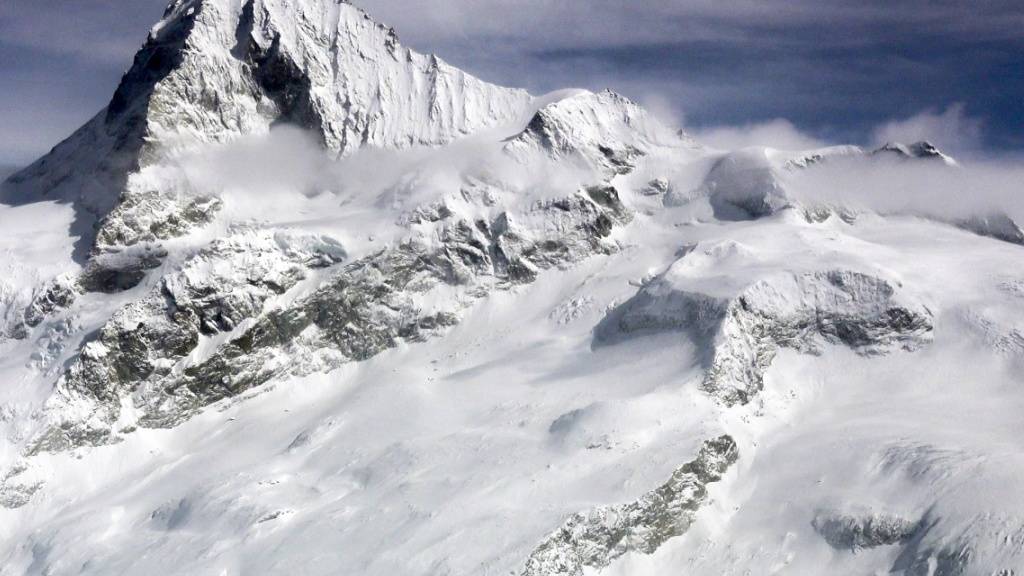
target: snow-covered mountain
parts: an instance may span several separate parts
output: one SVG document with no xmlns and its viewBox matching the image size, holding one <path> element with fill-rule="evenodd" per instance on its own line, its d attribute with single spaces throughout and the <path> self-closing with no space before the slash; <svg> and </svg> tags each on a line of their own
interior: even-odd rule
<svg viewBox="0 0 1024 576">
<path fill-rule="evenodd" d="M 708 149 L 617 93 L 573 90 L 541 96 L 491 85 L 400 45 L 393 31 L 339 0 L 177 0 L 154 29 L 106 109 L 51 153 L 4 183 L 0 222 L 0 574 L 231 574 L 502 575 L 785 574 L 1010 575 L 1024 572 L 1021 360 L 1024 356 L 1024 237 L 1013 202 L 979 202 L 995 182 L 926 143 L 801 151 Z"/>
<path fill-rule="evenodd" d="M 519 117 L 531 102 L 527 92 L 492 86 L 454 68 L 434 56 L 424 56 L 401 46 L 393 30 L 371 20 L 365 13 L 347 3 L 330 0 L 260 0 L 244 1 L 177 0 L 169 5 L 162 21 L 155 26 L 105 110 L 54 150 L 11 180 L 10 198 L 49 198 L 73 203 L 84 219 L 100 219 L 94 248 L 112 248 L 152 239 L 165 239 L 209 221 L 217 206 L 189 190 L 169 190 L 159 181 L 158 166 L 197 144 L 231 141 L 245 135 L 266 133 L 276 123 L 294 124 L 312 131 L 328 150 L 345 155 L 367 146 L 394 148 L 448 143 L 457 137 Z"/>
</svg>

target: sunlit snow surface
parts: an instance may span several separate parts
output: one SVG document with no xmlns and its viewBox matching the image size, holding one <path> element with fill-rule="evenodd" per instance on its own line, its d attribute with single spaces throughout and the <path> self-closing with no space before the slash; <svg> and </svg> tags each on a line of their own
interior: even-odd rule
<svg viewBox="0 0 1024 576">
<path fill-rule="evenodd" d="M 45 484 L 27 506 L 0 512 L 2 574 L 288 574 L 505 574 L 518 571 L 535 546 L 570 513 L 633 499 L 663 482 L 676 467 L 691 459 L 702 441 L 725 431 L 737 439 L 741 460 L 712 491 L 690 532 L 649 555 L 628 554 L 604 571 L 609 574 L 703 574 L 920 573 L 917 552 L 971 549 L 971 574 L 1018 566 L 1024 516 L 1020 361 L 1024 348 L 1024 278 L 1020 247 L 915 217 L 863 215 L 850 225 L 837 217 L 811 224 L 792 209 L 752 221 L 717 221 L 705 199 L 667 208 L 641 191 L 651 176 L 664 173 L 679 187 L 698 189 L 709 162 L 693 151 L 641 161 L 636 173 L 613 180 L 637 218 L 615 234 L 621 250 L 561 271 L 544 272 L 535 284 L 491 295 L 475 306 L 444 338 L 402 347 L 330 373 L 277 382 L 246 398 L 220 404 L 174 430 L 138 430 L 119 445 L 34 457 L 26 475 Z M 765 391 L 750 405 L 725 408 L 702 391 L 701 349 L 681 329 L 641 334 L 610 345 L 595 345 L 594 329 L 604 316 L 679 259 L 697 258 L 707 292 L 781 271 L 847 268 L 883 274 L 935 313 L 934 342 L 919 351 L 862 357 L 841 346 L 825 345 L 816 356 L 784 350 L 767 373 Z M 329 166 L 336 190 L 302 195 L 282 181 L 245 200 L 228 192 L 225 214 L 212 229 L 235 220 L 333 234 L 356 256 L 389 239 L 401 210 L 428 201 L 432 185 L 442 194 L 453 153 L 442 151 L 368 154 L 425 178 L 416 202 L 399 195 L 391 178 L 374 183 L 354 165 Z M 67 208 L 44 203 L 4 209 L 3 243 L 6 299 L 68 269 Z M 913 541 L 861 550 L 836 549 L 814 530 L 815 519 L 827 515 L 890 514 L 924 526 Z M 9 436 L 4 463 L 18 462 L 19 406 L 46 395 L 45 383 L 23 343 L 6 342 L 3 365 Z M 85 333 L 131 294 L 81 303 L 76 328 Z M 208 231 L 169 244 L 174 267 Z"/>
<path fill-rule="evenodd" d="M 25 173 L 0 209 L 0 575 L 129 574 L 189 575 L 344 574 L 375 576 L 761 574 L 1021 575 L 1024 571 L 1024 267 L 1020 166 L 953 160 L 924 143 L 872 152 L 849 146 L 794 152 L 761 148 L 721 151 L 704 148 L 619 95 L 572 90 L 538 97 L 481 83 L 440 61 L 402 49 L 391 31 L 347 5 L 317 0 L 257 0 L 250 15 L 236 2 L 178 0 L 144 51 L 185 50 L 156 85 L 144 57 L 126 78 L 125 99 L 139 86 L 152 90 L 109 118 L 101 115 Z M 284 74 L 322 114 L 309 133 L 277 125 L 304 118 L 275 78 L 256 91 L 254 69 Z M 83 279 L 114 264 L 145 262 L 137 285 L 88 290 Z M 287 323 L 311 310 L 337 321 L 324 306 L 336 306 L 365 333 L 344 323 Z M 178 307 L 206 299 L 219 317 L 177 317 Z M 259 348 L 261 321 L 281 340 Z M 249 24 L 249 52 L 235 35 L 237 24 Z M 212 365 L 215 387 L 189 371 Z M 330 297 L 333 291 L 370 300 L 362 306 Z M 133 371 L 132 353 L 158 369 Z M 726 449 L 700 464 L 716 438 Z M 367 332 L 388 345 L 360 347 Z M 352 294 L 352 286 L 380 288 L 382 294 Z"/>
</svg>

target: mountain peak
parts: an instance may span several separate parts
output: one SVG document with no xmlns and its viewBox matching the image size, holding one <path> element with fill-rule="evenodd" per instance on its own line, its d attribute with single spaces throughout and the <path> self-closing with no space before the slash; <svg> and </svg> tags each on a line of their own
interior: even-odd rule
<svg viewBox="0 0 1024 576">
<path fill-rule="evenodd" d="M 514 155 L 521 156 L 541 151 L 555 158 L 570 157 L 610 174 L 626 172 L 632 169 L 636 160 L 657 148 L 693 148 L 697 146 L 684 133 L 667 128 L 640 106 L 627 98 L 610 90 L 595 93 L 583 90 L 556 93 L 547 104 L 539 108 L 524 131 L 507 142 L 505 149 Z"/>
<path fill-rule="evenodd" d="M 389 147 L 442 144 L 459 136 L 513 117 L 530 100 L 526 92 L 492 86 L 452 67 L 435 56 L 426 56 L 402 47 L 393 29 L 373 21 L 364 11 L 340 0 L 249 0 L 241 4 L 216 0 L 181 0 L 169 7 L 166 17 L 155 28 L 114 97 L 107 115 L 120 113 L 155 81 L 148 107 L 151 136 L 163 142 L 178 140 L 225 141 L 241 134 L 263 131 L 276 122 L 294 123 L 318 133 L 327 149 L 344 155 L 364 146 Z"/>
<path fill-rule="evenodd" d="M 933 159 L 940 160 L 948 165 L 956 165 L 957 163 L 953 158 L 947 155 L 930 142 L 926 141 L 920 141 L 909 145 L 905 145 L 900 143 L 890 142 L 878 149 L 874 151 L 874 155 L 883 154 L 894 155 L 902 158 L 925 159 Z"/>
<path fill-rule="evenodd" d="M 533 100 L 527 92 L 488 84 L 432 56 L 422 55 L 401 45 L 394 30 L 374 21 L 368 14 L 343 0 L 177 0 L 169 5 L 162 20 L 153 28 L 105 110 L 39 161 L 10 179 L 2 191 L 5 201 L 17 203 L 46 198 L 75 204 L 80 228 L 92 249 L 131 245 L 151 235 L 148 229 L 134 230 L 130 222 L 147 220 L 120 213 L 142 204 L 172 214 L 191 209 L 176 205 L 174 195 L 137 176 L 143 170 L 198 145 L 228 142 L 243 136 L 263 134 L 279 123 L 297 125 L 313 133 L 328 152 L 344 156 L 364 147 L 387 148 L 442 145 L 467 134 L 517 119 Z"/>
</svg>

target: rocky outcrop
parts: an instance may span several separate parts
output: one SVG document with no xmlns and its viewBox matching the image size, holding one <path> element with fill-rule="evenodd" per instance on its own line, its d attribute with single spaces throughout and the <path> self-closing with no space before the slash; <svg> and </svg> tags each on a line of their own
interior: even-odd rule
<svg viewBox="0 0 1024 576">
<path fill-rule="evenodd" d="M 626 98 L 610 91 L 604 91 L 599 93 L 581 92 L 561 99 L 540 109 L 534 116 L 524 131 L 507 142 L 505 148 L 508 153 L 519 158 L 538 153 L 560 160 L 570 160 L 599 171 L 608 177 L 631 172 L 642 157 L 659 147 L 682 148 L 695 148 L 695 144 L 683 135 L 666 128 L 639 106 Z"/>
<path fill-rule="evenodd" d="M 14 509 L 26 505 L 36 493 L 43 487 L 40 481 L 24 480 L 20 477 L 29 469 L 23 463 L 19 463 L 4 473 L 0 480 L 0 508 Z"/>
<path fill-rule="evenodd" d="M 216 197 L 149 188 L 140 192 L 125 195 L 122 200 L 107 216 L 101 224 L 96 241 L 99 247 L 132 246 L 142 243 L 152 243 L 182 236 L 213 221 L 222 206 L 222 201 Z"/>
<path fill-rule="evenodd" d="M 102 444 L 115 440 L 117 428 L 173 426 L 213 402 L 235 396 L 283 374 L 308 373 L 371 357 L 404 341 L 420 341 L 458 322 L 460 311 L 491 291 L 532 282 L 541 270 L 571 264 L 593 255 L 612 252 L 617 246 L 608 240 L 614 226 L 628 222 L 632 217 L 612 186 L 594 186 L 567 198 L 541 202 L 516 217 L 504 211 L 491 221 L 439 216 L 437 237 L 415 235 L 395 246 L 346 265 L 311 293 L 264 312 L 267 300 L 284 295 L 314 269 L 334 266 L 344 258 L 344 250 L 330 239 L 251 231 L 215 243 L 177 273 L 171 274 L 147 297 L 120 310 L 86 346 L 60 383 L 58 400 L 50 413 L 73 415 L 53 425 L 33 450 L 54 451 L 84 444 Z M 230 336 L 210 353 L 197 355 L 200 343 L 222 334 Z M 130 419 L 121 408 L 130 404 Z"/>
<path fill-rule="evenodd" d="M 908 145 L 890 142 L 872 152 L 873 156 L 886 157 L 900 159 L 912 159 L 938 161 L 949 166 L 953 166 L 957 165 L 956 161 L 929 142 L 922 141 Z"/>
<path fill-rule="evenodd" d="M 89 293 L 113 294 L 134 288 L 142 282 L 149 271 L 159 267 L 162 259 L 167 255 L 165 251 L 146 246 L 141 249 L 131 249 L 123 252 L 100 255 L 92 259 L 79 274 L 64 274 L 47 282 L 35 290 L 30 300 L 9 323 L 7 336 L 17 339 L 28 338 L 32 330 L 71 307 L 82 294 Z"/>
<path fill-rule="evenodd" d="M 339 0 L 246 0 L 175 0 L 150 34 L 106 109 L 52 152 L 10 179 L 0 199 L 12 203 L 49 199 L 74 203 L 79 210 L 79 227 L 89 238 L 85 241 L 100 250 L 179 235 L 207 221 L 216 210 L 216 190 L 182 190 L 177 183 L 164 180 L 156 168 L 173 156 L 202 144 L 228 142 L 245 135 L 266 133 L 274 123 L 296 124 L 314 132 L 327 150 L 344 155 L 364 147 L 402 147 L 445 144 L 460 136 L 522 116 L 532 100 L 526 92 L 489 85 L 432 56 L 421 55 L 401 46 L 393 30 L 374 22 L 364 11 Z"/>
<path fill-rule="evenodd" d="M 675 471 L 666 483 L 628 504 L 601 507 L 572 516 L 534 551 L 526 563 L 521 576 L 582 576 L 587 569 L 602 571 L 616 559 L 630 553 L 652 554 L 668 541 L 686 533 L 692 524 L 696 513 L 707 500 L 710 485 L 720 481 L 739 456 L 736 444 L 730 436 L 722 436 L 704 443 L 696 458 Z"/>
<path fill-rule="evenodd" d="M 258 316 L 269 299 L 283 295 L 314 270 L 340 263 L 346 256 L 341 246 L 329 238 L 281 233 L 247 231 L 215 242 L 192 259 L 178 272 L 167 275 L 149 295 L 120 309 L 103 327 L 96 338 L 85 344 L 79 356 L 58 384 L 58 394 L 49 408 L 61 418 L 71 405 L 80 408 L 69 412 L 75 417 L 57 422 L 34 446 L 34 451 L 54 451 L 82 444 L 106 443 L 113 433 L 112 427 L 122 416 L 123 401 L 130 398 L 136 410 L 143 414 L 155 410 L 163 400 L 146 388 L 145 383 L 175 374 L 178 364 L 196 350 L 202 339 L 231 331 L 247 320 Z"/>
<path fill-rule="evenodd" d="M 931 340 L 933 314 L 922 304 L 901 298 L 893 284 L 878 277 L 846 270 L 799 273 L 779 273 L 755 279 L 729 292 L 708 294 L 689 286 L 685 274 L 670 269 L 608 315 L 595 329 L 595 345 L 603 345 L 637 333 L 668 330 L 686 330 L 708 347 L 707 372 L 702 388 L 727 405 L 747 404 L 764 388 L 764 376 L 781 347 L 816 354 L 820 341 L 847 346 L 864 355 L 878 354 L 897 348 L 912 350 Z"/>
<path fill-rule="evenodd" d="M 23 314 L 22 326 L 16 328 L 15 330 L 23 334 L 30 328 L 38 327 L 47 317 L 58 310 L 66 308 L 72 304 L 80 293 L 81 288 L 76 279 L 68 276 L 61 276 L 46 285 L 34 295 L 32 301 Z"/>
<path fill-rule="evenodd" d="M 855 552 L 859 550 L 904 543 L 914 536 L 920 525 L 920 521 L 911 521 L 896 515 L 873 513 L 858 515 L 851 515 L 834 512 L 825 512 L 818 515 L 812 522 L 814 529 L 835 549 Z"/>
<path fill-rule="evenodd" d="M 812 522 L 815 531 L 834 549 L 855 554 L 863 550 L 886 546 L 894 547 L 895 560 L 889 569 L 890 573 L 917 576 L 965 576 L 971 574 L 1011 575 L 1015 573 L 1011 566 L 1018 566 L 1019 542 L 1024 531 L 1017 521 L 991 514 L 982 514 L 962 525 L 955 526 L 930 511 L 920 520 L 910 520 L 897 515 L 881 513 L 846 514 L 837 512 L 821 512 Z"/>
</svg>

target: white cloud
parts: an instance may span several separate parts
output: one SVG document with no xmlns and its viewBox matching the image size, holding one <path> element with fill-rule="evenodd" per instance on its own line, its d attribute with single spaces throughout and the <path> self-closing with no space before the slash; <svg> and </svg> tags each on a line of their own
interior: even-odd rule
<svg viewBox="0 0 1024 576">
<path fill-rule="evenodd" d="M 983 124 L 981 120 L 967 115 L 963 104 L 958 103 L 950 106 L 940 113 L 934 110 L 925 111 L 907 119 L 890 121 L 875 128 L 873 132 L 874 144 L 881 145 L 889 142 L 912 143 L 926 140 L 946 151 L 953 153 L 968 153 L 980 149 L 982 141 Z"/>
<path fill-rule="evenodd" d="M 792 198 L 808 205 L 843 206 L 857 211 L 867 210 L 885 214 L 909 214 L 944 219 L 961 220 L 976 216 L 1006 215 L 1024 223 L 1024 197 L 1020 195 L 1021 183 L 1024 179 L 1024 167 L 1015 162 L 978 160 L 955 168 L 931 161 L 900 162 L 855 157 L 822 163 L 802 172 L 787 182 L 787 191 Z"/>
<path fill-rule="evenodd" d="M 690 130 L 691 135 L 699 142 L 708 146 L 724 150 L 734 150 L 754 146 L 770 147 L 782 150 L 805 150 L 825 147 L 827 143 L 802 132 L 786 119 L 776 119 L 767 122 L 734 127 L 727 126 Z"/>
<path fill-rule="evenodd" d="M 683 114 L 671 99 L 659 93 L 648 93 L 639 99 L 639 103 L 652 115 L 663 124 L 673 129 L 681 128 L 684 124 L 684 118 Z"/>
</svg>

